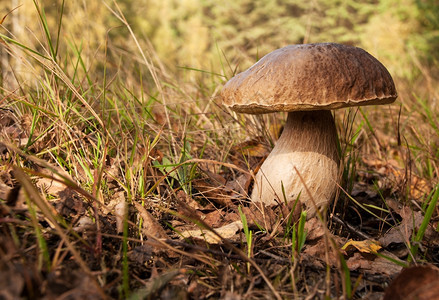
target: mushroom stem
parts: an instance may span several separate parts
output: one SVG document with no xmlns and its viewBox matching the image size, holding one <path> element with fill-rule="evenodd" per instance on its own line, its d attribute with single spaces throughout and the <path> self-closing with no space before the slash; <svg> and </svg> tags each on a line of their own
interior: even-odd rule
<svg viewBox="0 0 439 300">
<path fill-rule="evenodd" d="M 330 203 L 336 191 L 336 183 L 338 172 L 339 158 L 337 148 L 337 134 L 334 120 L 330 111 L 320 110 L 316 111 L 308 111 L 290 112 L 282 134 L 272 151 L 265 161 L 256 175 L 254 188 L 251 196 L 252 202 L 261 202 L 267 205 L 274 205 L 280 202 L 288 201 L 294 201 L 299 197 L 301 203 L 305 205 L 310 215 L 314 215 L 316 207 L 320 208 Z M 301 175 L 309 193 L 308 193 L 297 173 Z M 282 186 L 283 184 L 286 200 L 283 195 Z"/>
</svg>

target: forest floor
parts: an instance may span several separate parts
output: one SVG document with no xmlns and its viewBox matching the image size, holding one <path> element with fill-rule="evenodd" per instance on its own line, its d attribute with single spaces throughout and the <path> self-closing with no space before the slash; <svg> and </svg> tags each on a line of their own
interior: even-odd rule
<svg viewBox="0 0 439 300">
<path fill-rule="evenodd" d="M 437 207 L 438 189 L 433 195 L 431 183 L 407 171 L 397 160 L 370 155 L 357 161 L 349 195 L 341 188 L 336 202 L 319 218 L 300 219 L 300 209 L 280 205 L 274 208 L 260 208 L 249 202 L 247 196 L 252 188 L 251 170 L 257 167 L 270 150 L 256 139 L 235 144 L 229 149 L 226 162 L 210 156 L 215 152 L 205 147 L 206 158 L 192 158 L 189 152 L 181 163 L 171 164 L 158 146 L 148 149 L 137 147 L 129 167 L 116 156 L 102 154 L 102 164 L 74 167 L 76 176 L 70 175 L 45 154 L 43 159 L 32 153 L 40 153 L 58 137 L 46 135 L 45 144 L 24 150 L 32 129 L 11 109 L 1 109 L 1 131 L 7 134 L 8 142 L 1 143 L 0 208 L 1 294 L 4 299 L 25 298 L 127 298 L 198 299 L 215 298 L 238 299 L 338 297 L 380 299 L 393 278 L 405 267 L 424 264 L 439 265 L 439 241 Z M 143 167 L 144 196 L 135 195 L 121 182 Z M 81 148 L 95 148 L 98 140 L 82 132 Z M 429 277 L 417 285 L 422 291 L 434 277 Z M 393 157 L 403 157 L 407 154 L 390 149 Z M 85 188 L 79 183 L 89 181 L 94 184 Z M 390 147 L 385 140 L 381 140 L 381 147 Z M 196 153 L 194 142 L 190 153 Z M 190 178 L 190 182 L 183 182 L 183 178 Z"/>
</svg>

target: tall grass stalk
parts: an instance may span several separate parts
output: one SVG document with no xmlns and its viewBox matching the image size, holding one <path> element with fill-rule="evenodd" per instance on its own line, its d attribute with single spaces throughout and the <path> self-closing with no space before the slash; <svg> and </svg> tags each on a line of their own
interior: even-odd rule
<svg viewBox="0 0 439 300">
<path fill-rule="evenodd" d="M 287 226 L 286 232 L 290 232 L 291 236 L 291 249 L 292 253 L 291 257 L 292 263 L 295 263 L 296 259 L 296 258 L 301 252 L 305 244 L 307 233 L 305 229 L 305 224 L 306 222 L 307 212 L 302 210 L 299 220 L 297 224 L 295 223 L 291 226 Z"/>
<path fill-rule="evenodd" d="M 243 225 L 244 234 L 246 238 L 247 246 L 247 254 L 250 259 L 252 255 L 252 246 L 253 248 L 252 241 L 252 231 L 249 229 L 246 216 L 245 215 L 242 211 L 241 206 L 238 206 L 238 210 L 240 215 L 241 221 Z M 247 271 L 250 275 L 250 266 L 251 266 L 249 262 L 247 262 Z"/>
<path fill-rule="evenodd" d="M 34 205 L 30 199 L 29 194 L 25 190 L 26 198 L 26 202 L 30 214 L 33 227 L 39 248 L 40 256 L 39 258 L 38 269 L 42 270 L 42 265 L 45 264 L 45 270 L 51 272 L 51 262 L 50 255 L 48 249 L 47 244 L 41 230 L 39 222 L 37 218 L 37 214 Z"/>
<path fill-rule="evenodd" d="M 123 298 L 128 298 L 130 295 L 130 276 L 129 272 L 128 253 L 128 209 L 126 208 L 124 209 L 125 213 L 123 219 L 123 229 L 122 252 L 122 282 Z M 127 203 L 125 203 L 126 207 Z"/>
<path fill-rule="evenodd" d="M 430 221 L 434 212 L 437 208 L 437 205 L 439 197 L 439 184 L 438 184 L 428 198 L 429 200 L 429 204 L 426 211 L 422 222 L 417 232 L 412 241 L 413 243 L 410 251 L 412 255 L 408 257 L 408 262 L 412 262 L 412 257 L 416 258 L 418 252 L 419 246 L 423 239 L 427 228 L 430 223 Z"/>
</svg>

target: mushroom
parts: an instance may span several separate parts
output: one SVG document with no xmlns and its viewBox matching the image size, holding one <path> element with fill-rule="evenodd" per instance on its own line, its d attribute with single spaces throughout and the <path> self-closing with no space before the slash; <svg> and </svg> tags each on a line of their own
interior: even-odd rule
<svg viewBox="0 0 439 300">
<path fill-rule="evenodd" d="M 393 103 L 398 96 L 391 76 L 387 70 L 378 60 L 362 49 L 355 47 L 332 43 L 290 45 L 276 50 L 268 54 L 247 70 L 236 75 L 226 83 L 221 93 L 222 102 L 234 111 L 242 113 L 258 114 L 282 111 L 288 112 L 288 117 L 282 133 L 274 148 L 260 168 L 255 177 L 255 182 L 251 197 L 252 202 L 261 202 L 268 207 L 280 202 L 300 200 L 306 207 L 310 216 L 331 202 L 336 192 L 339 166 L 339 156 L 337 148 L 337 133 L 334 119 L 330 110 L 346 107 Z"/>
</svg>

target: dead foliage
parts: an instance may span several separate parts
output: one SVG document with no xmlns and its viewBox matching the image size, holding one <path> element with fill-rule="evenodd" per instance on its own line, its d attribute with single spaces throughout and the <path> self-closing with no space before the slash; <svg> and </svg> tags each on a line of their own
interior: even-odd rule
<svg viewBox="0 0 439 300">
<path fill-rule="evenodd" d="M 415 266 L 405 269 L 399 273 L 386 290 L 384 297 L 384 300 L 398 300 L 402 299 L 413 300 L 432 300 L 439 299 L 439 269 L 432 265 L 422 265 L 418 266 Z"/>
<path fill-rule="evenodd" d="M 349 271 L 357 283 L 354 292 L 359 298 L 372 292 L 383 294 L 385 283 L 389 283 L 401 270 L 408 253 L 407 245 L 423 219 L 423 213 L 387 197 L 384 201 L 372 186 L 357 181 L 351 195 L 362 203 L 378 206 L 389 211 L 383 214 L 371 208 L 377 215 L 366 213 L 354 204 L 342 219 L 329 216 L 329 223 L 316 217 L 308 220 L 305 225 L 306 239 L 303 249 L 292 251 L 291 226 L 298 223 L 302 208 L 300 203 L 267 207 L 249 203 L 247 199 L 252 187 L 251 172 L 238 171 L 246 168 L 243 157 L 257 169 L 266 154 L 258 150 L 261 146 L 249 143 L 257 149 L 243 153 L 243 144 L 232 150 L 231 162 L 239 168 L 230 172 L 215 161 L 201 160 L 197 166 L 200 176 L 192 181 L 191 194 L 178 187 L 169 193 L 171 204 L 166 207 L 147 199 L 129 198 L 118 182 L 121 164 L 114 160 L 104 168 L 104 178 L 110 189 L 106 195 L 90 195 L 74 183 L 78 181 L 54 165 L 33 163 L 33 168 L 29 170 L 39 194 L 48 199 L 54 215 L 68 222 L 63 230 L 75 244 L 90 270 L 84 269 L 76 262 L 77 254 L 62 249 L 65 241 L 54 229 L 53 219 L 47 218 L 44 212 L 37 209 L 38 226 L 43 230 L 49 253 L 57 257 L 48 274 L 46 268 L 28 269 L 19 264 L 1 261 L 5 287 L 1 294 L 8 299 L 25 295 L 35 297 L 90 297 L 97 299 L 107 296 L 116 297 L 122 274 L 118 269 L 123 260 L 121 254 L 124 226 L 128 226 L 128 259 L 133 296 L 152 299 L 156 297 L 177 299 L 218 297 L 233 299 L 273 296 L 273 290 L 266 289 L 267 282 L 275 282 L 275 288 L 283 297 L 304 294 L 322 297 L 328 292 L 332 295 L 341 294 L 344 287 L 333 284 L 329 286 L 320 278 L 328 266 L 333 282 L 342 282 L 345 270 Z M 2 257 L 21 257 L 20 252 L 29 247 L 34 254 L 27 259 L 27 263 L 36 266 L 38 256 L 37 238 L 25 233 L 32 225 L 22 217 L 29 216 L 29 205 L 34 205 L 16 178 L 11 166 L 3 165 L 0 178 L 2 199 L 0 225 L 5 234 L 2 239 Z M 393 164 L 383 166 L 368 161 L 364 166 L 374 169 L 383 189 L 397 187 L 402 175 Z M 162 182 L 154 188 L 164 196 L 170 191 L 166 175 L 160 175 L 152 168 L 148 171 L 153 179 Z M 17 246 L 6 225 L 24 233 L 23 239 Z M 431 225 L 426 235 L 426 242 L 436 240 L 437 233 Z M 245 230 L 253 232 L 251 246 L 246 241 Z M 90 276 L 97 276 L 100 281 L 90 280 Z M 248 228 L 244 228 L 243 217 Z M 293 284 L 294 290 L 287 288 Z"/>
</svg>

